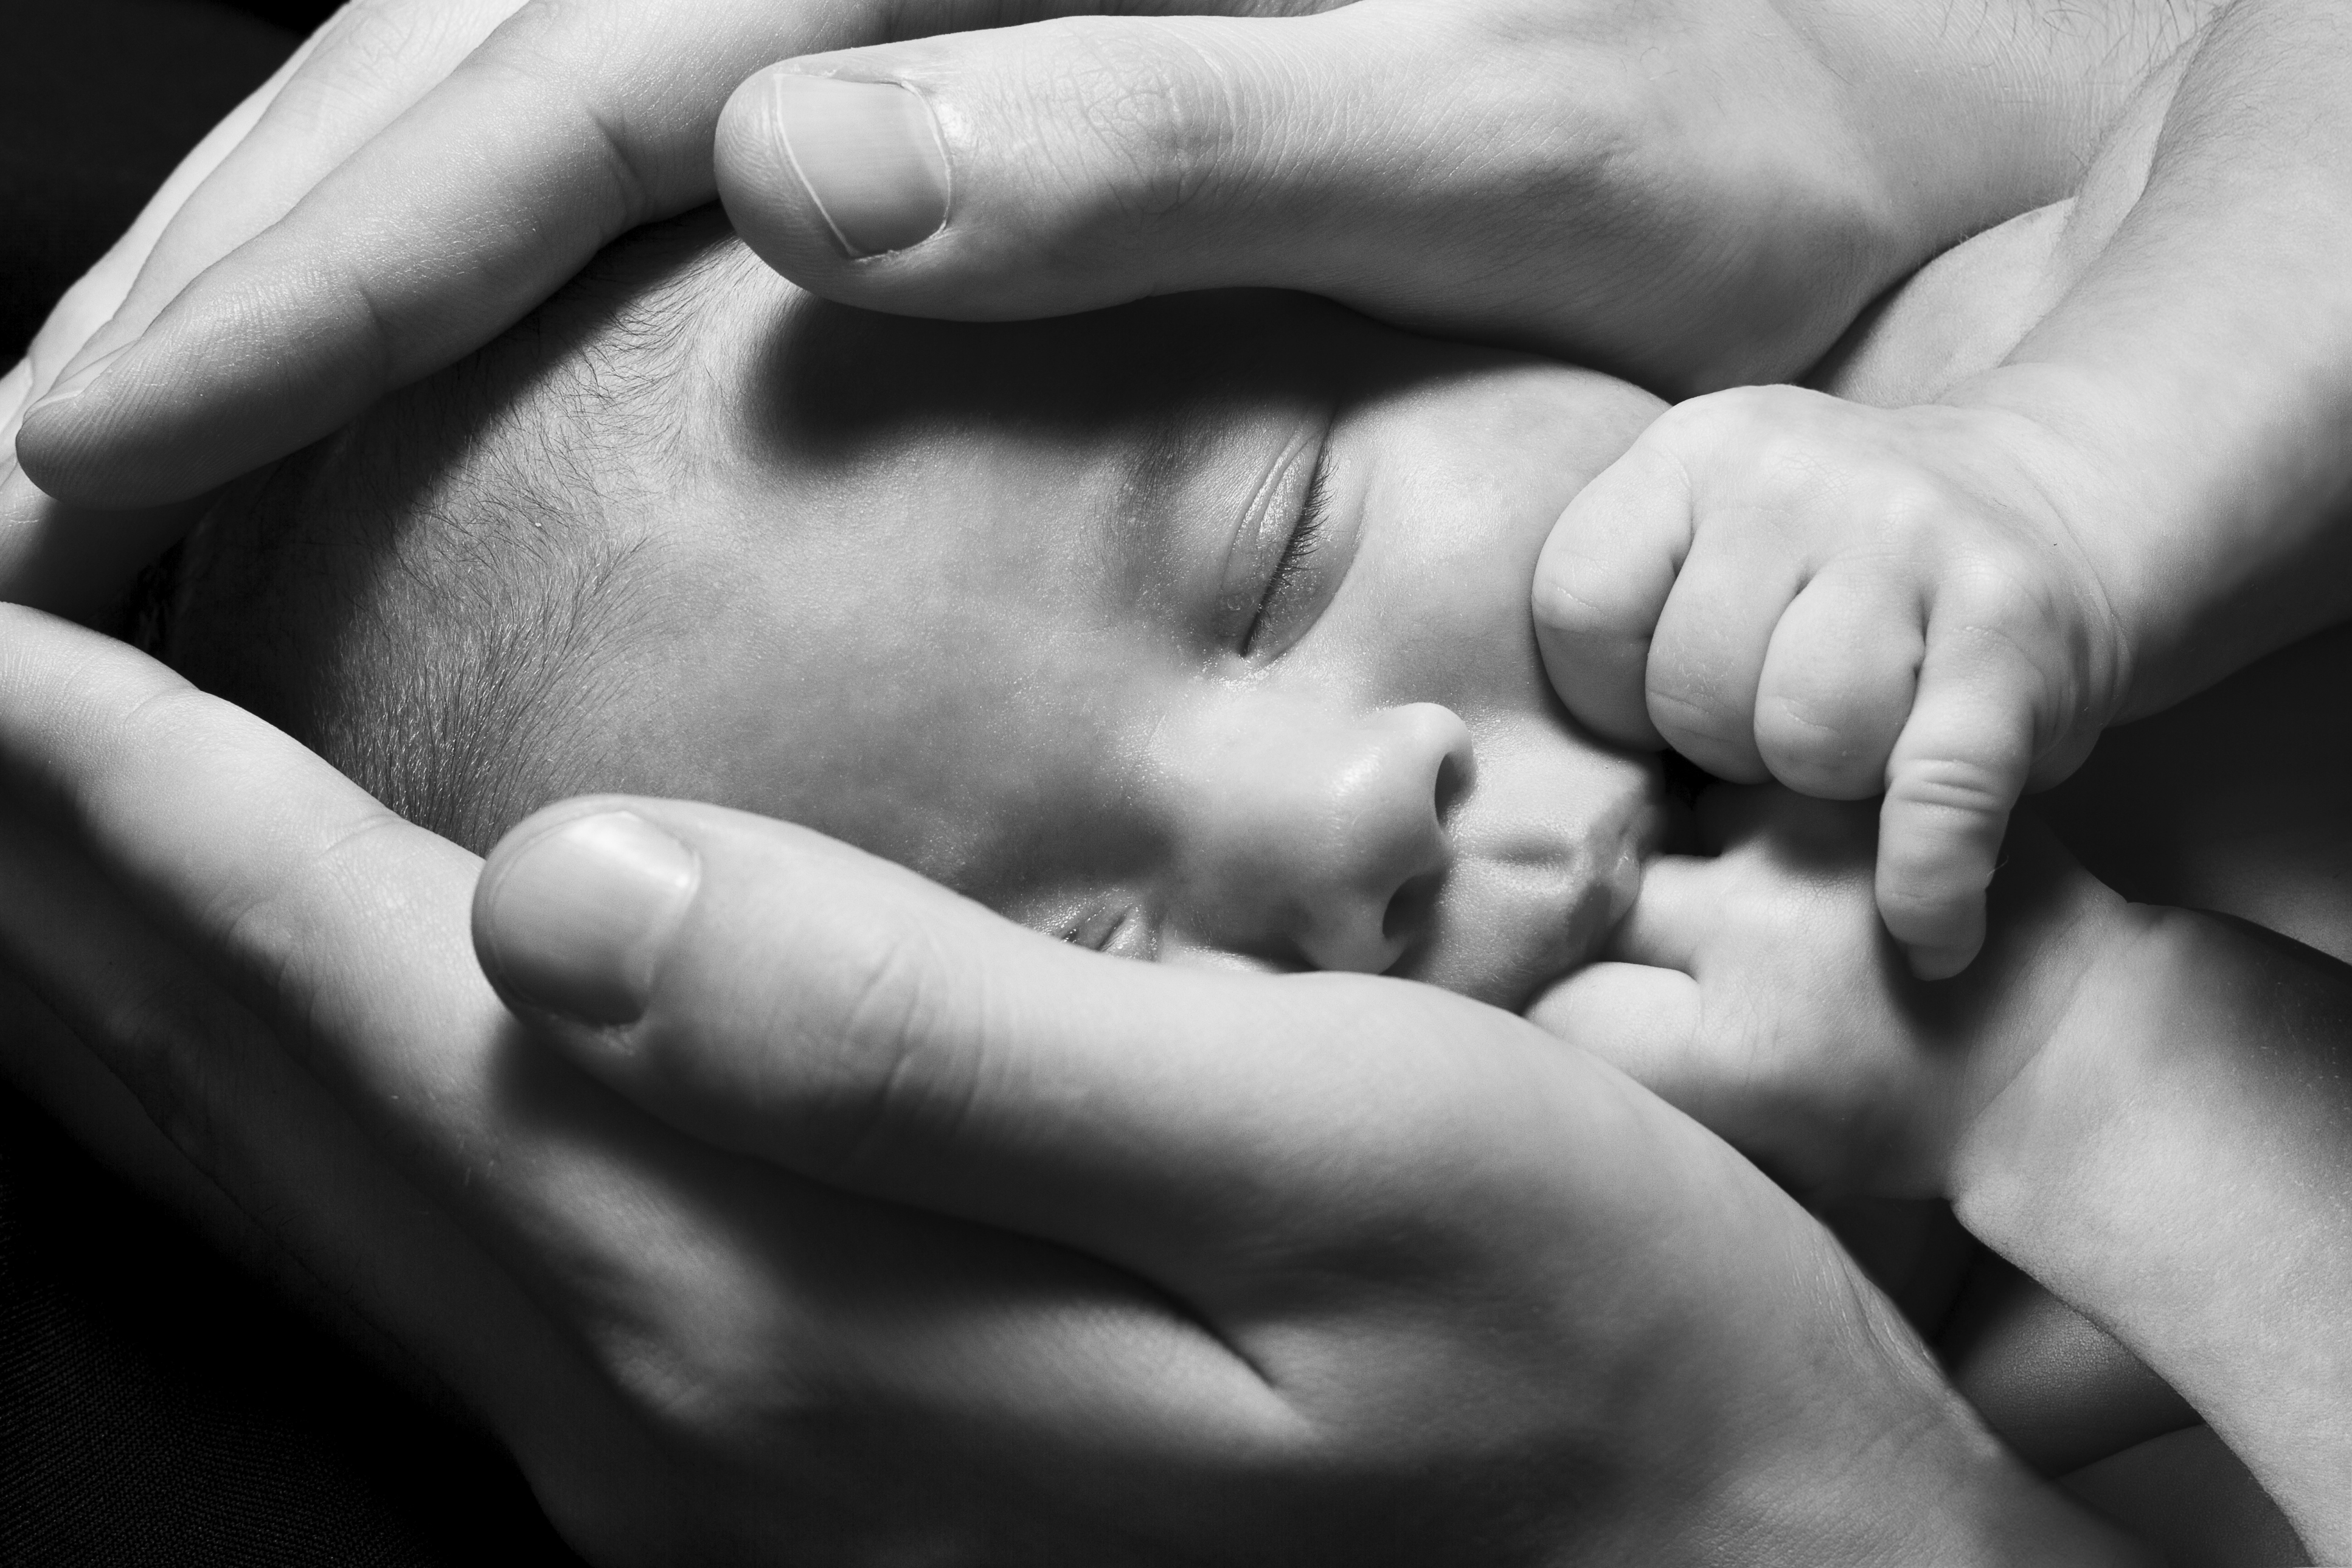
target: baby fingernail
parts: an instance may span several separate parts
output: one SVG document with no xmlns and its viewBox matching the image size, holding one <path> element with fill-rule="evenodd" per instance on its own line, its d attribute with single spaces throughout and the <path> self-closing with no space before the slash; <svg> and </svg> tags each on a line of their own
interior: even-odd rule
<svg viewBox="0 0 2352 1568">
<path fill-rule="evenodd" d="M 123 354 L 137 344 L 135 339 L 132 342 L 121 345 L 63 378 L 46 394 L 26 408 L 25 417 L 28 420 L 44 410 L 63 405 L 81 395 Z"/>
<path fill-rule="evenodd" d="M 688 847 L 634 813 L 615 810 L 578 818 L 546 832 L 496 862 L 478 900 L 477 945 L 492 980 L 514 998 L 589 1025 L 628 1024 L 644 1015 L 661 957 L 698 885 L 698 861 Z"/>
<path fill-rule="evenodd" d="M 846 255 L 857 259 L 906 248 L 937 233 L 947 221 L 949 174 L 945 153 L 930 109 L 919 93 L 898 84 L 845 80 L 779 70 L 770 76 L 772 121 L 791 165 Z"/>
</svg>

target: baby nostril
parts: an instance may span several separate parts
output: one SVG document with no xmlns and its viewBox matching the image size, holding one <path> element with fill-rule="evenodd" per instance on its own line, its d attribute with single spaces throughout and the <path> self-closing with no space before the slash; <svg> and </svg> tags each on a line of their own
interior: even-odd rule
<svg viewBox="0 0 2352 1568">
<path fill-rule="evenodd" d="M 1471 784 L 1470 760 L 1464 752 L 1449 752 L 1440 759 L 1434 787 L 1434 809 L 1436 819 L 1441 828 L 1447 826 L 1454 809 Z"/>
<path fill-rule="evenodd" d="M 1444 879 L 1444 871 L 1434 870 L 1407 879 L 1391 898 L 1382 915 L 1381 934 L 1384 942 L 1399 945 L 1400 952 L 1412 944 L 1427 930 Z"/>
</svg>

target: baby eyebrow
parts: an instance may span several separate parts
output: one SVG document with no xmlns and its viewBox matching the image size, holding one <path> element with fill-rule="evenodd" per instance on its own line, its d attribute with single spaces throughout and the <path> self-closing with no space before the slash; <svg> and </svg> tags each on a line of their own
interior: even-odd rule
<svg viewBox="0 0 2352 1568">
<path fill-rule="evenodd" d="M 1137 588 L 1154 596 L 1171 593 L 1183 579 L 1199 549 L 1200 522 L 1194 514 L 1201 496 L 1195 476 L 1214 467 L 1219 447 L 1232 440 L 1233 433 L 1223 421 L 1181 416 L 1157 423 L 1126 458 L 1114 516 L 1100 536 L 1106 567 L 1118 576 L 1141 572 Z"/>
</svg>

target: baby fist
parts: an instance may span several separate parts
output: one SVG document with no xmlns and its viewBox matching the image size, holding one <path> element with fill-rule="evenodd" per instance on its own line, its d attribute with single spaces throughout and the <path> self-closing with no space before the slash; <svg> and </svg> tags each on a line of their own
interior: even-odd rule
<svg viewBox="0 0 2352 1568">
<path fill-rule="evenodd" d="M 1984 898 L 2011 810 L 2025 788 L 2056 782 L 2076 767 L 2124 698 L 2124 641 L 2105 588 L 2046 477 L 2071 472 L 2058 438 L 2020 415 L 1944 405 L 1883 411 L 1794 387 L 1752 387 L 1699 397 L 1672 409 L 1571 502 L 1550 535 L 1536 572 L 1533 605 L 1549 679 L 1570 710 L 1601 734 L 1629 744 L 1668 745 L 1719 777 L 1741 783 L 1774 778 L 1808 795 L 1854 800 L 1884 792 L 1875 879 L 1875 907 L 1917 976 L 1945 978 L 1968 966 L 1984 940 Z"/>
</svg>

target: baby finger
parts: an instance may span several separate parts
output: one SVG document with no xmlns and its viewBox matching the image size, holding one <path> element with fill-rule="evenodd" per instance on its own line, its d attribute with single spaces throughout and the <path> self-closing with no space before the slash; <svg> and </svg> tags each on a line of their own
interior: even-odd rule
<svg viewBox="0 0 2352 1568">
<path fill-rule="evenodd" d="M 1887 763 L 1913 705 L 1925 639 L 1916 599 L 1897 585 L 1859 571 L 1832 570 L 1816 577 L 1795 597 L 1772 634 L 1755 700 L 1755 744 L 1772 776 L 1802 794 L 1832 799 L 1862 799 L 1885 788 Z"/>
<path fill-rule="evenodd" d="M 1538 642 L 1550 681 L 1570 710 L 1597 732 L 1623 743 L 1655 747 L 1663 742 L 1650 720 L 1645 684 L 1653 632 L 1691 545 L 1692 516 L 1689 491 L 1681 465 L 1646 435 L 1594 479 L 1570 503 L 1546 542 L 1535 572 L 1532 602 Z"/>
<path fill-rule="evenodd" d="M 2013 642 L 1987 628 L 1970 637 L 1932 644 L 1922 668 L 1917 702 L 1893 752 L 1882 816 L 1876 884 L 1877 905 L 1889 931 L 1906 949 L 1914 973 L 1925 980 L 1957 975 L 1973 960 L 1984 939 L 1985 899 L 2011 811 L 2022 792 L 2033 757 L 2033 715 L 2041 706 L 2042 680 Z"/>
<path fill-rule="evenodd" d="M 1651 721 L 1670 747 L 1717 777 L 1743 783 L 1759 783 L 1769 775 L 1758 745 L 1755 716 L 1759 685 L 1776 626 L 1803 585 L 1804 561 L 1783 531 L 1769 525 L 1704 530 L 1696 539 L 1658 619 L 1646 674 L 1646 697 Z"/>
</svg>

